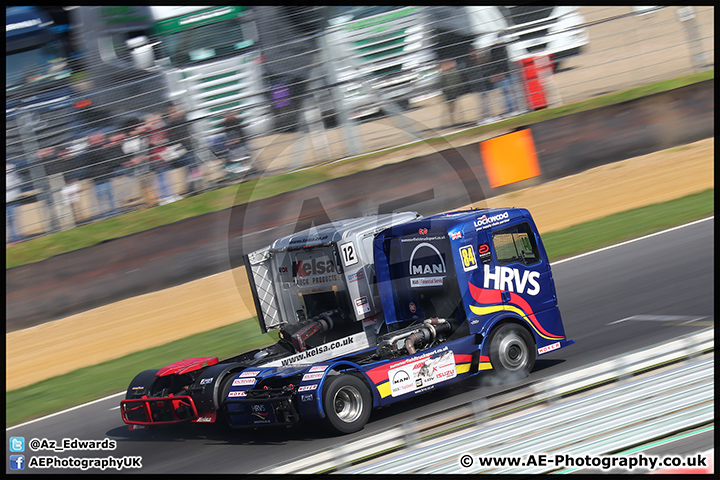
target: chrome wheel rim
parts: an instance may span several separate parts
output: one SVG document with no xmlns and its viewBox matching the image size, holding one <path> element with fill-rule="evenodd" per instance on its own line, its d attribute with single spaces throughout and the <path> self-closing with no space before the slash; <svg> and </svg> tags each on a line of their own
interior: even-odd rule
<svg viewBox="0 0 720 480">
<path fill-rule="evenodd" d="M 499 356 L 504 368 L 510 371 L 516 371 L 522 369 L 527 363 L 529 356 L 528 348 L 526 344 L 520 336 L 514 333 L 505 336 L 500 342 L 499 349 Z"/>
<path fill-rule="evenodd" d="M 363 403 L 362 398 L 359 391 L 354 386 L 342 386 L 335 394 L 333 400 L 334 411 L 339 419 L 347 423 L 351 423 L 355 421 L 361 416 Z"/>
</svg>

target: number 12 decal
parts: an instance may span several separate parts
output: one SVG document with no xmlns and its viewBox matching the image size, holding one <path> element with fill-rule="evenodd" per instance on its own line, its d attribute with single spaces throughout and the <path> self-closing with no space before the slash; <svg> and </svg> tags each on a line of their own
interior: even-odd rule
<svg viewBox="0 0 720 480">
<path fill-rule="evenodd" d="M 352 265 L 356 264 L 358 262 L 358 258 L 352 242 L 348 242 L 340 246 L 341 254 L 343 263 L 346 267 Z"/>
</svg>

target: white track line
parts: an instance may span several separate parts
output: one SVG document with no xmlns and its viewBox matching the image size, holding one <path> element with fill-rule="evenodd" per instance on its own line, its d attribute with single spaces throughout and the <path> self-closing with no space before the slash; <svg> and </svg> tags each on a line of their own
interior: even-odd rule
<svg viewBox="0 0 720 480">
<path fill-rule="evenodd" d="M 6 432 L 11 430 L 47 419 L 85 407 L 90 405 L 114 398 L 120 396 L 125 395 L 125 391 L 120 392 L 77 406 L 39 418 L 20 424 L 6 428 Z"/>
<path fill-rule="evenodd" d="M 658 232 L 634 239 L 588 252 L 565 259 L 554 262 L 551 263 L 551 266 L 556 265 L 604 251 L 639 241 L 676 230 L 697 224 L 703 222 L 714 219 L 714 215 L 709 217 L 708 217 L 682 225 L 674 227 Z"/>
<path fill-rule="evenodd" d="M 573 260 L 621 246 L 652 237 L 690 226 L 706 221 L 714 219 L 714 214 L 713 216 L 702 219 L 686 224 L 675 227 L 651 234 L 635 239 L 624 242 L 581 254 L 565 259 L 551 263 L 551 265 L 555 265 Z M 120 396 L 127 392 L 120 392 L 115 394 L 58 412 L 20 424 L 6 428 L 6 431 L 8 431 L 37 422 L 66 413 L 97 403 Z"/>
</svg>

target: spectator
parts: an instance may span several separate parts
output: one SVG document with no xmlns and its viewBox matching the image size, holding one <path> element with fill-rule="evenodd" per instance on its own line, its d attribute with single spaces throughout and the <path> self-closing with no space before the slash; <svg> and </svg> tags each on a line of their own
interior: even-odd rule
<svg viewBox="0 0 720 480">
<path fill-rule="evenodd" d="M 445 28 L 436 29 L 437 42 L 435 46 L 436 54 L 440 63 L 440 73 L 439 80 L 441 90 L 445 98 L 450 118 L 450 126 L 458 123 L 455 118 L 456 100 L 469 91 L 468 85 L 465 80 L 464 75 L 467 65 L 471 37 L 448 30 L 445 24 Z"/>
<path fill-rule="evenodd" d="M 452 126 L 457 124 L 455 117 L 456 100 L 463 94 L 463 82 L 462 75 L 457 67 L 457 63 L 453 60 L 446 60 L 440 63 L 440 86 L 445 98 L 450 118 L 450 125 Z"/>
<path fill-rule="evenodd" d="M 79 178 L 77 174 L 77 165 L 75 164 L 77 155 L 75 145 L 70 145 L 59 152 L 58 157 L 60 169 L 63 173 L 63 186 L 61 190 L 61 195 L 63 203 L 71 208 L 73 223 L 76 224 L 80 219 L 79 203 L 80 195 L 80 185 Z"/>
<path fill-rule="evenodd" d="M 70 161 L 67 155 L 67 148 L 46 147 L 38 151 L 38 158 L 42 165 L 46 180 L 49 187 L 49 194 L 47 199 L 51 214 L 58 227 L 63 230 L 75 227 L 75 217 L 69 203 L 62 192 L 66 189 L 67 182 L 65 173 L 72 168 Z"/>
<path fill-rule="evenodd" d="M 105 134 L 100 132 L 89 135 L 89 148 L 84 157 L 86 169 L 85 170 L 84 178 L 93 181 L 96 195 L 98 215 L 96 216 L 101 219 L 116 215 L 118 212 L 113 193 L 111 179 L 118 174 L 119 164 L 117 158 L 110 157 L 110 144 Z"/>
<path fill-rule="evenodd" d="M 490 101 L 489 94 L 493 87 L 488 74 L 489 52 L 487 49 L 473 49 L 469 57 L 469 63 L 467 71 L 467 76 L 470 86 L 471 91 L 478 94 L 481 112 L 477 123 L 481 124 L 489 123 L 494 120 L 490 118 Z"/>
<path fill-rule="evenodd" d="M 133 156 L 129 162 L 134 174 L 137 178 L 143 205 L 146 208 L 157 205 L 158 199 L 154 186 L 153 178 L 152 149 L 149 140 L 150 129 L 152 121 L 153 115 L 147 115 L 142 123 L 130 132 L 130 137 L 124 145 L 124 149 L 130 152 Z"/>
<path fill-rule="evenodd" d="M 149 152 L 150 158 L 151 169 L 157 173 L 158 189 L 160 196 L 159 204 L 166 204 L 172 201 L 170 186 L 170 177 L 171 163 L 169 155 L 168 142 L 169 137 L 163 121 L 161 115 L 151 115 L 147 120 Z"/>
<path fill-rule="evenodd" d="M 147 126 L 143 121 L 137 120 L 129 120 L 125 126 L 126 136 L 121 148 L 124 154 L 124 161 L 122 164 L 125 168 L 128 176 L 137 178 L 138 186 L 144 207 L 153 205 L 157 202 L 152 187 L 152 179 L 149 164 L 149 156 L 147 136 Z"/>
<path fill-rule="evenodd" d="M 23 240 L 22 236 L 19 235 L 16 223 L 17 215 L 16 215 L 19 204 L 19 200 L 21 195 L 21 188 L 22 181 L 20 176 L 16 170 L 15 164 L 6 160 L 6 211 L 9 239 L 9 244 L 11 245 Z"/>
<path fill-rule="evenodd" d="M 173 168 L 182 168 L 187 167 L 189 180 L 189 193 L 192 194 L 198 190 L 199 168 L 199 164 L 193 148 L 189 122 L 185 114 L 179 107 L 173 105 L 169 107 L 166 121 L 170 147 L 173 151 L 173 156 L 177 156 L 173 161 Z"/>
<path fill-rule="evenodd" d="M 490 51 L 488 67 L 488 75 L 493 88 L 499 88 L 503 94 L 505 106 L 505 110 L 500 116 L 510 116 L 519 113 L 519 105 L 514 98 L 515 94 L 515 87 L 513 79 L 513 74 L 504 37 L 498 34 L 494 34 L 493 42 Z"/>
<path fill-rule="evenodd" d="M 224 126 L 224 133 L 226 141 L 226 147 L 230 153 L 231 156 L 237 157 L 246 154 L 249 150 L 246 135 L 240 118 L 235 114 L 229 114 L 225 117 Z"/>
<path fill-rule="evenodd" d="M 105 165 L 107 174 L 107 188 L 109 189 L 112 203 L 115 206 L 113 215 L 121 214 L 121 203 L 112 200 L 119 197 L 112 194 L 116 191 L 110 187 L 112 179 L 120 177 L 124 171 L 123 164 L 125 157 L 122 147 L 126 136 L 124 132 L 121 130 L 114 133 L 109 137 L 106 149 L 106 156 Z"/>
</svg>

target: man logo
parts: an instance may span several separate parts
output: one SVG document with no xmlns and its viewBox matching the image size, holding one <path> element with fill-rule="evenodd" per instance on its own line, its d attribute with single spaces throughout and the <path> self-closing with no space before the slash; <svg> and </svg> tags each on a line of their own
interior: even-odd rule
<svg viewBox="0 0 720 480">
<path fill-rule="evenodd" d="M 398 370 L 393 377 L 393 384 L 396 385 L 408 382 L 410 378 L 407 372 L 403 370 Z"/>
<path fill-rule="evenodd" d="M 411 287 L 442 286 L 444 275 L 446 272 L 446 265 L 439 250 L 434 245 L 424 242 L 417 245 L 413 250 L 410 256 L 409 263 L 409 272 L 411 277 Z M 441 276 L 429 276 L 438 274 Z M 412 278 L 413 277 L 422 277 L 420 278 Z"/>
</svg>

